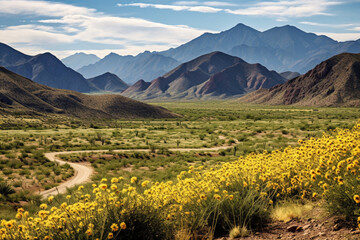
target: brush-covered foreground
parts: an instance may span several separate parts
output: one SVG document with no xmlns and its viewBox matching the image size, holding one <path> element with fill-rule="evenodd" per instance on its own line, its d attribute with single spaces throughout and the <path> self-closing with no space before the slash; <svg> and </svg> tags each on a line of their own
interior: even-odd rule
<svg viewBox="0 0 360 240">
<path fill-rule="evenodd" d="M 359 163 L 360 159 L 360 122 L 352 130 L 337 129 L 323 137 L 300 141 L 300 147 L 288 147 L 283 150 L 250 154 L 236 161 L 224 164 L 217 168 L 205 170 L 201 168 L 190 167 L 188 171 L 184 171 L 179 174 L 176 181 L 161 182 L 139 181 L 135 176 L 126 182 L 123 178 L 102 179 L 98 184 L 85 187 L 81 186 L 63 201 L 58 197 L 50 197 L 47 204 L 41 204 L 41 209 L 36 215 L 32 215 L 20 208 L 14 220 L 1 222 L 0 235 L 2 239 L 146 239 L 186 239 L 209 238 L 238 227 L 252 230 L 262 228 L 270 218 L 270 213 L 274 204 L 285 198 L 298 199 L 323 200 L 332 213 L 345 215 L 349 222 L 356 223 L 360 207 Z"/>
</svg>

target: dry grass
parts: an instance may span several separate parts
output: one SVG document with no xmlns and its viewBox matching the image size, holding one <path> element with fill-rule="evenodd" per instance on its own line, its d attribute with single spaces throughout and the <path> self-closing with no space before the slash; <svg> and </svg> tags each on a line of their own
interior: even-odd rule
<svg viewBox="0 0 360 240">
<path fill-rule="evenodd" d="M 273 220 L 287 222 L 295 218 L 300 219 L 308 215 L 310 212 L 314 207 L 311 203 L 303 204 L 296 203 L 292 202 L 285 202 L 285 203 L 275 206 L 273 210 L 272 211 L 271 216 Z"/>
</svg>

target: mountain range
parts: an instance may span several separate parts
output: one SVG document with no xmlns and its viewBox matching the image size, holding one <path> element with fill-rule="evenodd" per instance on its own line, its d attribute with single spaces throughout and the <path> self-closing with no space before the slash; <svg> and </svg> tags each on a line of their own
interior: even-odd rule
<svg viewBox="0 0 360 240">
<path fill-rule="evenodd" d="M 62 59 L 61 60 L 66 66 L 72 68 L 73 70 L 77 70 L 82 67 L 85 66 L 96 63 L 96 62 L 100 60 L 100 58 L 93 54 L 88 54 L 80 52 Z"/>
<path fill-rule="evenodd" d="M 88 92 L 97 91 L 97 89 L 93 86 L 79 73 L 67 67 L 58 59 L 50 53 L 46 53 L 33 56 L 26 55 L 4 44 L 0 43 L 0 65 L 16 73 L 32 80 L 38 83 L 57 88 L 74 90 L 80 92 Z"/>
<path fill-rule="evenodd" d="M 180 64 L 179 62 L 169 57 L 166 57 L 160 54 L 155 53 L 151 53 L 147 51 L 136 56 L 121 56 L 115 53 L 111 53 L 99 61 L 93 64 L 78 69 L 78 72 L 82 74 L 84 77 L 89 78 L 100 75 L 106 72 L 109 72 L 117 75 L 127 83 L 132 84 L 138 80 L 141 79 L 148 81 L 155 79 L 157 77 L 162 75 Z"/>
<path fill-rule="evenodd" d="M 94 63 L 80 68 L 78 72 L 66 66 L 58 59 L 50 53 L 45 53 L 34 56 L 24 54 L 0 42 L 0 65 L 18 74 L 37 82 L 51 87 L 87 93 L 94 92 L 121 92 L 125 96 L 143 100 L 148 99 L 201 99 L 233 97 L 254 91 L 260 88 L 271 88 L 275 85 L 283 83 L 287 80 L 298 79 L 298 75 L 310 69 L 325 60 L 340 52 L 360 53 L 360 41 L 337 42 L 325 36 L 321 36 L 311 33 L 306 33 L 295 27 L 289 26 L 277 27 L 261 32 L 239 23 L 233 28 L 217 34 L 207 33 L 187 43 L 176 48 L 161 52 L 146 52 L 133 56 L 122 56 L 112 53 Z M 97 60 L 91 55 L 85 55 L 78 53 L 65 59 L 81 63 Z M 278 74 L 267 69 L 274 69 L 284 73 Z M 128 88 L 129 83 L 134 84 Z"/>
<path fill-rule="evenodd" d="M 356 41 L 338 42 L 328 37 L 322 35 L 320 36 L 313 33 L 307 33 L 293 26 L 285 25 L 287 26 L 277 27 L 261 32 L 243 24 L 239 24 L 228 30 L 218 33 L 205 33 L 197 38 L 176 48 L 158 53 L 173 58 L 180 62 L 185 62 L 207 53 L 214 51 L 221 51 L 228 54 L 239 57 L 250 63 L 260 63 L 268 68 L 279 72 L 290 71 L 304 73 L 311 69 L 321 62 L 333 56 L 343 52 L 360 53 L 360 39 Z"/>
<path fill-rule="evenodd" d="M 19 113 L 43 115 L 46 114 L 62 114 L 75 117 L 84 118 L 169 118 L 176 115 L 163 108 L 146 104 L 118 95 L 86 95 L 74 91 L 57 89 L 42 85 L 34 82 L 28 79 L 10 71 L 0 66 L 0 113 Z"/>
<path fill-rule="evenodd" d="M 155 79 L 149 83 L 141 79 L 123 92 L 122 95 L 136 99 L 146 100 L 149 99 L 195 99 L 224 98 L 239 95 L 262 88 L 269 88 L 277 84 L 284 83 L 285 79 L 275 72 L 270 71 L 260 64 L 249 64 L 237 57 L 232 56 L 219 52 L 215 52 L 206 54 L 186 63 L 180 65 L 162 76 Z"/>
<path fill-rule="evenodd" d="M 360 54 L 343 53 L 335 56 L 319 64 L 313 69 L 309 71 L 305 74 L 282 84 L 273 87 L 269 89 L 261 89 L 240 98 L 239 102 L 284 105 L 317 106 L 360 106 Z"/>
<path fill-rule="evenodd" d="M 311 69 L 321 62 L 335 55 L 346 52 L 353 53 L 360 53 L 360 39 L 356 41 L 338 42 L 326 36 L 307 33 L 293 26 L 288 25 L 280 27 L 275 27 L 262 32 L 252 28 L 243 24 L 239 24 L 228 30 L 218 33 L 206 33 L 178 47 L 164 51 L 151 53 L 147 51 L 136 56 L 122 56 L 112 53 L 95 63 L 90 65 L 81 67 L 78 71 L 87 78 L 91 78 L 102 74 L 108 72 L 114 73 L 130 85 L 141 79 L 146 81 L 150 81 L 164 74 L 182 63 L 190 61 L 202 55 L 216 51 L 220 51 L 240 58 L 249 63 L 259 63 L 269 69 L 279 72 L 289 71 L 294 72 L 304 73 Z"/>
<path fill-rule="evenodd" d="M 85 93 L 107 91 L 121 91 L 128 87 L 126 83 L 125 83 L 115 75 L 103 74 L 87 81 L 81 74 L 70 68 L 65 66 L 60 60 L 50 53 L 46 53 L 33 56 L 26 55 L 14 49 L 7 45 L 0 43 L 0 65 L 16 73 L 32 80 L 38 83 L 55 88 L 72 90 Z"/>
</svg>

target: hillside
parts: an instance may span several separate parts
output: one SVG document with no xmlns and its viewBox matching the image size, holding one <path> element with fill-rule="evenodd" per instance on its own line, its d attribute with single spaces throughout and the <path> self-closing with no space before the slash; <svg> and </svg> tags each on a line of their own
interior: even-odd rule
<svg viewBox="0 0 360 240">
<path fill-rule="evenodd" d="M 27 55 L 26 55 L 16 50 L 5 44 L 1 43 L 0 44 L 0 64 L 1 66 L 12 65 L 21 64 L 21 63 L 26 61 L 32 57 Z"/>
<path fill-rule="evenodd" d="M 26 55 L 4 44 L 0 44 L 0 65 L 20 75 L 30 79 L 38 83 L 55 88 L 66 89 L 82 92 L 86 92 L 99 91 L 91 85 L 82 75 L 72 69 L 67 67 L 58 59 L 50 53 L 46 53 L 33 56 Z"/>
<path fill-rule="evenodd" d="M 305 74 L 283 84 L 275 86 L 269 89 L 263 89 L 249 94 L 239 99 L 242 102 L 252 103 L 271 104 L 299 105 L 302 106 L 360 106 L 360 54 L 344 53 L 333 57 L 321 63 Z"/>
<path fill-rule="evenodd" d="M 38 114 L 42 115 L 47 114 L 63 114 L 75 117 L 84 118 L 163 118 L 172 117 L 175 115 L 163 108 L 153 106 L 133 100 L 117 95 L 105 95 L 91 96 L 68 90 L 62 90 L 49 87 L 36 83 L 26 78 L 12 72 L 0 66 L 0 108 L 2 112 L 9 113 L 17 113 Z"/>
<path fill-rule="evenodd" d="M 78 70 L 81 74 L 87 78 L 91 78 L 108 72 L 115 74 L 129 84 L 135 83 L 137 80 L 142 79 L 149 81 L 157 77 L 162 75 L 177 66 L 179 62 L 169 57 L 166 57 L 162 55 L 148 52 L 144 52 L 136 56 L 121 56 L 115 53 L 111 53 L 99 61 L 93 64 L 83 67 Z"/>
<path fill-rule="evenodd" d="M 128 85 L 117 76 L 108 72 L 99 76 L 89 79 L 88 80 L 88 81 L 101 91 L 114 92 L 120 92 L 128 88 Z"/>
<path fill-rule="evenodd" d="M 239 58 L 225 54 L 221 52 L 214 52 L 199 57 L 186 63 L 180 65 L 171 71 L 162 76 L 155 79 L 149 83 L 140 80 L 121 94 L 130 98 L 140 99 L 202 99 L 215 97 L 218 98 L 224 98 L 231 97 L 253 91 L 263 87 L 269 88 L 286 80 L 274 71 L 268 70 L 259 64 L 249 64 Z"/>
<path fill-rule="evenodd" d="M 80 52 L 75 54 L 74 54 L 60 60 L 66 65 L 66 66 L 72 68 L 73 70 L 77 70 L 82 67 L 85 66 L 96 63 L 96 62 L 100 60 L 100 58 L 93 54 L 88 54 Z"/>
<path fill-rule="evenodd" d="M 228 54 L 239 57 L 250 63 L 260 63 L 268 68 L 279 72 L 290 71 L 304 73 L 311 69 L 321 62 L 337 54 L 346 52 L 355 53 L 360 53 L 360 40 L 343 42 L 338 42 L 328 37 L 322 35 L 320 36 L 313 33 L 307 33 L 293 26 L 285 25 L 287 26 L 277 27 L 261 32 L 243 24 L 239 24 L 228 30 L 218 33 L 206 33 L 176 48 L 171 49 L 159 53 L 175 59 L 181 62 L 185 62 L 207 53 L 214 51 L 221 51 Z"/>
</svg>

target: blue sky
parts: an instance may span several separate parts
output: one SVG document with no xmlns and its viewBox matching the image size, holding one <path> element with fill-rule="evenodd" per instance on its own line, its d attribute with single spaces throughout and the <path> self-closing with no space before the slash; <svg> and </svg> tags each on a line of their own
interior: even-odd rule
<svg viewBox="0 0 360 240">
<path fill-rule="evenodd" d="M 218 32 L 229 29 L 237 24 L 242 23 L 261 31 L 269 29 L 276 26 L 293 25 L 307 32 L 312 32 L 326 35 L 338 41 L 355 40 L 360 38 L 360 0 L 242 0 L 212 1 L 144 0 L 80 0 L 72 1 L 68 0 L 48 1 L 26 0 L 0 0 L 0 41 L 28 54 L 33 55 L 47 51 L 51 52 L 60 58 L 79 52 L 93 53 L 101 57 L 113 52 L 123 55 L 130 54 L 134 55 L 146 50 L 155 51 L 165 50 L 182 44 L 206 32 Z"/>
</svg>

